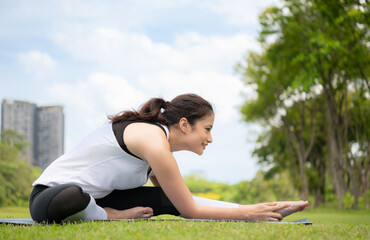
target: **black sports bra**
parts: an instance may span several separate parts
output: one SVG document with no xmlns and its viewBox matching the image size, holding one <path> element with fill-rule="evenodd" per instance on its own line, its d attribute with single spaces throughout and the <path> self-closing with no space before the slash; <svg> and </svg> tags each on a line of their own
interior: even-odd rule
<svg viewBox="0 0 370 240">
<path fill-rule="evenodd" d="M 123 134 L 125 129 L 129 124 L 134 123 L 141 122 L 139 121 L 122 121 L 118 122 L 114 122 L 112 125 L 112 128 L 116 139 L 120 146 L 126 153 L 130 154 L 130 155 L 142 160 L 142 159 L 130 152 L 124 142 L 123 138 Z M 167 137 L 167 133 L 163 126 L 158 123 L 152 122 L 142 122 L 145 123 L 152 124 L 157 126 L 160 127 L 165 133 Z"/>
</svg>

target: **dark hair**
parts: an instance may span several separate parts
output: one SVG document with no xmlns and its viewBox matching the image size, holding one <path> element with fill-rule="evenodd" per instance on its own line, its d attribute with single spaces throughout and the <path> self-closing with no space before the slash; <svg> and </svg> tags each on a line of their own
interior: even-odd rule
<svg viewBox="0 0 370 240">
<path fill-rule="evenodd" d="M 201 97 L 195 94 L 184 94 L 176 97 L 170 102 L 168 102 L 161 98 L 153 98 L 148 101 L 141 107 L 139 111 L 123 111 L 117 114 L 108 117 L 112 122 L 127 121 L 134 121 L 157 122 L 161 124 L 169 126 L 177 123 L 183 117 L 187 119 L 192 126 L 199 120 L 209 114 L 213 113 L 213 109 L 210 103 Z"/>
</svg>

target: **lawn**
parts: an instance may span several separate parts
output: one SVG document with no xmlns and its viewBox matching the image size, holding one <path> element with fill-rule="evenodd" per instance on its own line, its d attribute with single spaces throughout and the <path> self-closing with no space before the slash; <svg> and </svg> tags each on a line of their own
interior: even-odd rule
<svg viewBox="0 0 370 240">
<path fill-rule="evenodd" d="M 309 226 L 301 225 L 281 225 L 265 223 L 210 222 L 170 222 L 172 221 L 154 222 L 141 221 L 133 222 L 91 222 L 72 224 L 56 225 L 24 226 L 0 225 L 0 239 L 174 239 L 178 240 L 183 239 L 370 239 L 370 211 L 346 211 L 324 210 L 311 210 L 301 213 L 297 213 L 283 220 L 286 221 L 291 221 L 303 218 L 307 218 L 315 224 Z M 2 208 L 0 211 L 0 218 L 11 217 L 29 217 L 28 210 L 24 208 Z"/>
</svg>

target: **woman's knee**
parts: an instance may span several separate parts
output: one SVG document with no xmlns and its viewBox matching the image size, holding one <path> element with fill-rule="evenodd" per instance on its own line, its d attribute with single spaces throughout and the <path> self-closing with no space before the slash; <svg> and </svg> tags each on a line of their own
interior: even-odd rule
<svg viewBox="0 0 370 240">
<path fill-rule="evenodd" d="M 30 207 L 31 216 L 34 220 L 40 222 L 42 221 L 59 222 L 68 217 L 86 208 L 90 201 L 90 195 L 83 192 L 80 186 L 71 184 L 65 184 L 45 189 L 41 192 L 34 198 Z"/>
<path fill-rule="evenodd" d="M 86 208 L 90 201 L 90 196 L 82 191 L 82 189 L 78 186 L 71 186 L 64 189 L 56 195 L 50 202 L 49 206 L 47 210 L 47 214 L 49 218 L 55 221 L 60 221 Z"/>
</svg>

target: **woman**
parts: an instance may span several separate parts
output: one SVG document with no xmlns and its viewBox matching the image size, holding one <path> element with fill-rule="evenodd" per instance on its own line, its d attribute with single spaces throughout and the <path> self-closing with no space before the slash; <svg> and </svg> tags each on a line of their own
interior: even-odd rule
<svg viewBox="0 0 370 240">
<path fill-rule="evenodd" d="M 240 219 L 278 221 L 287 215 L 305 208 L 309 202 L 291 202 L 265 203 L 247 206 L 195 197 L 193 197 L 184 182 L 172 153 L 173 151 L 188 150 L 200 155 L 212 141 L 211 132 L 214 120 L 214 114 L 212 106 L 204 99 L 194 94 L 185 94 L 176 97 L 171 102 L 167 102 L 160 98 L 154 98 L 145 103 L 138 112 L 134 111 L 124 111 L 116 115 L 109 117 L 109 121 L 89 135 L 71 151 L 65 154 L 52 163 L 33 184 L 34 188 L 31 194 L 30 203 L 30 212 L 33 219 L 38 222 L 46 221 L 53 222 L 84 220 L 139 218 L 148 218 L 154 215 L 165 214 L 181 215 L 186 218 L 205 219 Z M 156 187 L 142 187 L 147 181 L 149 177 Z"/>
</svg>

